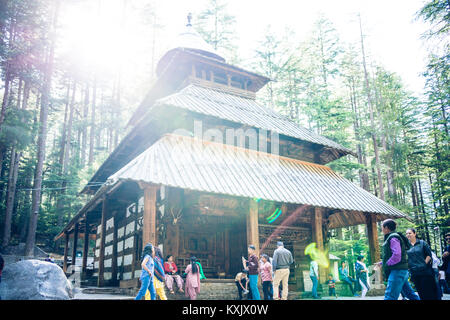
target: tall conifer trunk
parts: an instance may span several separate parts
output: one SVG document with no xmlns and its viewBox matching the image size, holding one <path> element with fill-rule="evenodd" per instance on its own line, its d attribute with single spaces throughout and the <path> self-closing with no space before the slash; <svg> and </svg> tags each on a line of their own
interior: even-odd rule
<svg viewBox="0 0 450 320">
<path fill-rule="evenodd" d="M 44 77 L 41 98 L 40 122 L 38 138 L 37 153 L 37 161 L 33 185 L 31 213 L 28 228 L 28 232 L 25 250 L 25 256 L 32 256 L 34 253 L 34 249 L 36 238 L 36 231 L 42 192 L 41 193 L 42 183 L 43 167 L 45 159 L 45 152 L 47 133 L 47 125 L 51 90 L 51 84 L 53 72 L 54 54 L 56 42 L 56 36 L 57 20 L 59 12 L 60 0 L 55 0 L 54 4 L 51 28 L 52 28 L 50 45 L 48 54 L 46 58 Z"/>
<path fill-rule="evenodd" d="M 380 160 L 378 146 L 376 132 L 376 128 L 374 118 L 374 113 L 369 83 L 365 54 L 362 27 L 361 19 L 359 15 L 360 30 L 361 42 L 361 47 L 363 62 L 364 74 L 366 90 L 370 118 L 371 128 L 371 136 L 374 150 L 376 165 L 377 175 L 378 181 L 379 195 L 380 199 L 385 200 L 384 193 L 384 189 L 383 184 L 380 164 Z"/>
</svg>

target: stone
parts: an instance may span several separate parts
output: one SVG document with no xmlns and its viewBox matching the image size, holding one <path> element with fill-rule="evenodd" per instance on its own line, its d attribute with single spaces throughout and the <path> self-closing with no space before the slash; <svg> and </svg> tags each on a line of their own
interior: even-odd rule
<svg viewBox="0 0 450 320">
<path fill-rule="evenodd" d="M 73 287 L 61 268 L 57 265 L 53 263 L 37 260 L 23 260 L 12 264 L 6 264 L 3 270 L 2 276 L 2 280 L 0 284 L 0 297 L 4 300 L 67 300 L 73 298 Z"/>
</svg>

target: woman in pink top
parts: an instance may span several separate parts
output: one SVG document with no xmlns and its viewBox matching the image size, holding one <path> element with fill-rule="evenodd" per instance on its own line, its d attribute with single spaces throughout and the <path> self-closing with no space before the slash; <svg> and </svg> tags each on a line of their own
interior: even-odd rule
<svg viewBox="0 0 450 320">
<path fill-rule="evenodd" d="M 196 300 L 197 294 L 200 293 L 200 276 L 199 267 L 197 263 L 196 264 L 196 259 L 195 257 L 191 257 L 191 264 L 189 264 L 186 268 L 185 272 L 186 276 L 185 285 L 185 295 L 191 299 L 189 300 Z"/>
<path fill-rule="evenodd" d="M 266 254 L 262 254 L 261 258 L 260 267 L 260 272 L 263 290 L 264 298 L 264 300 L 273 300 L 272 270 L 272 266 L 270 262 L 269 263 L 269 258 Z"/>
</svg>

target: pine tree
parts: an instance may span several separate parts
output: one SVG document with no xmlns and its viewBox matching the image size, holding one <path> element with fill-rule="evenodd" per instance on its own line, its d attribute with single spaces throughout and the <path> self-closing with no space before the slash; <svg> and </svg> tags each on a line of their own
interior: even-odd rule
<svg viewBox="0 0 450 320">
<path fill-rule="evenodd" d="M 211 45 L 216 51 L 224 55 L 228 62 L 234 64 L 238 64 L 239 60 L 236 51 L 236 40 L 237 34 L 234 25 L 236 21 L 235 17 L 227 12 L 227 2 L 224 0 L 209 0 L 206 7 L 197 17 L 196 21 L 194 21 L 193 25 L 205 41 Z"/>
</svg>

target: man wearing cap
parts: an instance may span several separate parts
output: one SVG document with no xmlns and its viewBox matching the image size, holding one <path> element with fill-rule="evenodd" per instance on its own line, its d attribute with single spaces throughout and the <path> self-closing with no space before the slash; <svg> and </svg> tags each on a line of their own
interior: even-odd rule
<svg viewBox="0 0 450 320">
<path fill-rule="evenodd" d="M 291 252 L 285 248 L 283 242 L 279 241 L 277 243 L 277 248 L 274 252 L 272 261 L 273 269 L 275 273 L 273 281 L 273 294 L 274 300 L 279 300 L 279 296 L 278 289 L 281 281 L 283 287 L 281 300 L 287 300 L 288 294 L 288 282 L 290 270 L 289 271 L 290 266 L 294 261 Z"/>
</svg>

